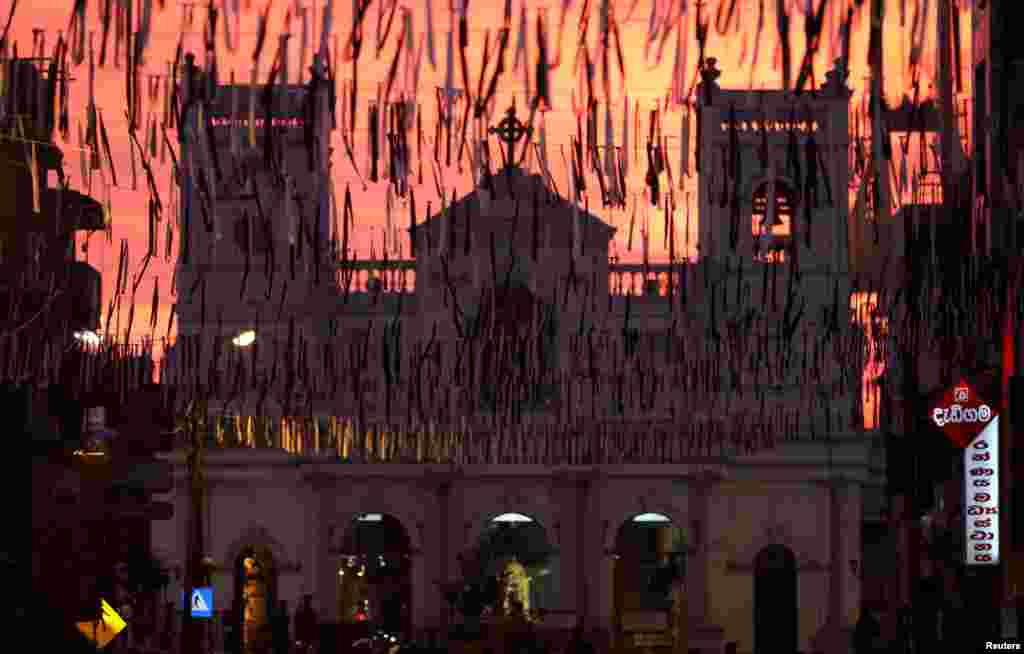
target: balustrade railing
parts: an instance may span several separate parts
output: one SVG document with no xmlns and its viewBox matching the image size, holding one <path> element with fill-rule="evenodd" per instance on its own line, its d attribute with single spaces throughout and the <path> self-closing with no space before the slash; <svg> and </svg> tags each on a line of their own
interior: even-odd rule
<svg viewBox="0 0 1024 654">
<path fill-rule="evenodd" d="M 341 292 L 372 294 L 377 293 L 413 293 L 415 289 L 415 260 L 397 260 L 391 261 L 373 260 L 371 261 L 348 261 L 339 264 L 336 270 L 336 281 Z"/>
<path fill-rule="evenodd" d="M 666 298 L 670 296 L 670 287 L 672 296 L 677 296 L 682 286 L 683 265 L 661 264 L 650 264 L 646 266 L 641 264 L 609 263 L 609 291 L 612 295 L 621 296 L 627 295 Z"/>
<path fill-rule="evenodd" d="M 338 265 L 336 272 L 336 281 L 340 289 L 352 293 L 415 293 L 416 284 L 415 260 L 385 261 L 381 260 L 363 261 L 350 261 Z M 648 265 L 628 263 L 618 263 L 613 260 L 609 264 L 609 292 L 614 295 L 625 296 L 669 297 L 671 288 L 673 294 L 678 293 L 681 287 L 683 270 L 682 266 L 662 263 Z"/>
</svg>

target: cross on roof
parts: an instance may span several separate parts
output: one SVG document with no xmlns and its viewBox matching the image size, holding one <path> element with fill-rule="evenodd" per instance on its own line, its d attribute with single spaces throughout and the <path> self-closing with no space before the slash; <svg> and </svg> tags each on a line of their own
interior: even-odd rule
<svg viewBox="0 0 1024 654">
<path fill-rule="evenodd" d="M 507 110 L 505 117 L 497 125 L 488 128 L 488 133 L 497 135 L 500 140 L 504 142 L 505 146 L 505 168 L 511 168 L 514 164 L 515 146 L 524 136 L 528 136 L 532 130 L 526 126 L 516 118 L 516 114 L 515 103 Z"/>
</svg>

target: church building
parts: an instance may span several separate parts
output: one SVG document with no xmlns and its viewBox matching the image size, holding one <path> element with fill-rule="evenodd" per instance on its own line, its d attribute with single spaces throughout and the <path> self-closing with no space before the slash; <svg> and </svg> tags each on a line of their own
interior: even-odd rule
<svg viewBox="0 0 1024 654">
<path fill-rule="evenodd" d="M 211 562 L 214 610 L 243 624 L 240 648 L 253 654 L 268 651 L 268 613 L 283 599 L 291 611 L 309 594 L 321 621 L 349 634 L 370 623 L 410 638 L 443 633 L 460 619 L 445 598 L 453 583 L 476 575 L 495 580 L 498 597 L 480 617 L 486 624 L 521 610 L 551 639 L 564 638 L 580 620 L 602 651 L 717 652 L 729 641 L 742 653 L 841 651 L 859 615 L 864 577 L 860 527 L 879 510 L 882 479 L 873 435 L 848 419 L 861 399 L 859 386 L 847 387 L 820 413 L 801 406 L 799 365 L 772 378 L 772 398 L 812 437 L 770 438 L 771 446 L 685 448 L 680 425 L 703 424 L 746 438 L 743 418 L 764 409 L 753 379 L 729 367 L 724 356 L 713 368 L 723 388 L 713 397 L 651 391 L 651 405 L 632 410 L 634 392 L 646 393 L 642 381 L 603 385 L 574 396 L 555 381 L 538 387 L 524 411 L 538 433 L 575 425 L 549 442 L 493 443 L 482 417 L 504 392 L 502 373 L 485 370 L 451 388 L 425 388 L 459 411 L 470 398 L 482 409 L 464 410 L 467 438 L 459 440 L 430 427 L 408 441 L 372 444 L 352 422 L 416 412 L 416 398 L 374 392 L 413 372 L 366 360 L 359 393 L 330 392 L 323 381 L 297 379 L 287 395 L 261 392 L 258 383 L 208 407 L 224 416 L 204 455 L 203 543 Z M 328 91 L 315 85 L 288 87 L 274 113 L 281 147 L 274 176 L 237 117 L 245 114 L 249 91 L 224 87 L 207 109 L 221 125 L 187 143 L 193 174 L 216 178 L 210 156 L 219 147 L 223 179 L 247 166 L 254 174 L 182 194 L 183 219 L 191 220 L 191 259 L 179 263 L 179 304 L 179 343 L 215 334 L 226 361 L 273 358 L 272 343 L 302 336 L 311 358 L 320 357 L 331 341 L 351 350 L 373 337 L 409 351 L 427 342 L 453 348 L 471 329 L 543 334 L 535 356 L 552 369 L 570 369 L 590 334 L 590 365 L 613 378 L 617 364 L 599 354 L 603 335 L 628 334 L 638 341 L 635 368 L 655 368 L 676 356 L 668 331 L 689 329 L 695 343 L 715 323 L 740 333 L 758 320 L 751 310 L 779 319 L 798 305 L 811 329 L 825 330 L 839 296 L 845 326 L 850 294 L 847 211 L 849 89 L 839 65 L 821 88 L 802 92 L 729 90 L 718 87 L 714 60 L 707 60 L 696 94 L 700 256 L 697 261 L 629 266 L 609 260 L 615 228 L 552 187 L 546 176 L 505 157 L 505 166 L 413 228 L 414 259 L 394 261 L 327 261 L 293 253 L 315 241 L 326 259 L 339 255 L 331 246 L 329 160 L 319 140 L 333 128 L 326 114 L 314 111 Z M 154 524 L 154 547 L 181 571 L 186 559 L 190 490 L 186 453 L 178 452 L 174 520 Z M 311 415 L 302 434 L 276 427 L 271 437 L 253 436 L 246 423 L 301 410 Z M 528 133 L 512 108 L 498 136 L 509 154 Z M 207 369 L 213 348 L 187 355 L 182 344 L 169 358 L 168 379 L 192 357 Z M 794 339 L 792 356 L 807 359 L 808 340 Z M 821 389 L 842 384 L 837 370 L 819 381 Z M 642 280 L 638 294 L 621 291 L 635 276 Z M 793 256 L 799 263 L 799 279 L 790 279 Z"/>
</svg>

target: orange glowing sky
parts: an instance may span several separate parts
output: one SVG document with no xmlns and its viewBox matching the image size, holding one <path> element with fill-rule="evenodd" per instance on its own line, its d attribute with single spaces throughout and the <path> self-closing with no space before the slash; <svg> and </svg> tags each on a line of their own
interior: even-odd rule
<svg viewBox="0 0 1024 654">
<path fill-rule="evenodd" d="M 138 273 L 148 244 L 147 190 L 140 166 L 137 190 L 132 190 L 123 69 L 115 70 L 108 60 L 107 69 L 96 69 L 96 99 L 109 133 L 120 186 L 109 191 L 112 205 L 112 239 L 99 232 L 88 239 L 88 251 L 78 253 L 103 273 L 103 317 L 115 286 L 120 243 L 127 240 L 132 278 Z M 630 21 L 624 21 L 634 0 L 615 2 L 623 42 L 627 77 L 624 85 L 613 75 L 615 140 L 621 145 L 623 98 L 639 102 L 643 119 L 668 93 L 675 54 L 675 36 L 669 38 L 660 64 L 645 57 L 645 43 L 653 4 L 664 14 L 670 1 L 638 0 Z M 714 23 L 717 2 L 705 3 L 711 22 L 706 55 L 718 57 L 722 87 L 781 88 L 782 76 L 774 57 L 777 41 L 773 1 L 766 1 L 764 27 L 758 66 L 751 68 L 759 0 L 737 0 L 738 30 L 719 35 Z M 574 0 L 561 42 L 561 65 L 552 74 L 554 110 L 547 115 L 549 155 L 558 185 L 565 185 L 565 171 L 558 151 L 576 131 L 571 96 L 578 86 L 573 66 L 582 0 Z M 384 206 L 385 181 L 364 187 L 352 171 L 336 134 L 334 167 L 339 203 L 348 184 L 356 202 L 355 247 L 360 257 L 368 256 L 372 244 L 379 255 L 387 222 Z M 162 9 L 154 1 L 152 30 L 144 68 L 147 74 L 166 74 L 182 31 L 186 31 L 185 45 L 202 63 L 204 11 L 197 6 L 191 28 L 186 24 L 184 7 L 172 0 Z M 366 170 L 366 108 L 392 63 L 401 19 L 378 58 L 376 51 L 377 5 L 374 1 L 368 17 L 360 66 L 360 117 L 357 136 L 359 166 Z M 892 104 L 910 90 L 907 72 L 915 0 L 906 1 L 906 16 L 900 16 L 900 3 L 890 3 L 885 25 L 886 94 Z M 34 28 L 47 30 L 46 49 L 50 55 L 60 29 L 66 33 L 73 3 L 66 0 L 23 0 L 14 15 L 10 39 L 17 42 L 22 57 L 30 52 Z M 158 257 L 150 262 L 138 291 L 133 339 L 148 336 L 153 280 L 158 278 L 161 297 L 156 338 L 164 336 L 169 312 L 173 259 L 165 259 L 165 224 L 158 225 Z M 516 95 L 520 108 L 526 104 L 523 76 L 510 72 L 521 6 L 525 1 L 529 18 L 528 50 L 531 70 L 536 56 L 535 17 L 540 10 L 547 13 L 550 36 L 557 36 L 560 1 L 513 0 L 513 26 L 507 72 L 496 105 L 498 115 Z M 437 69 L 433 70 L 424 55 L 417 96 L 425 110 L 424 135 L 433 139 L 434 88 L 444 84 L 447 34 L 451 16 L 447 0 L 433 0 Z M 239 80 L 248 79 L 261 1 L 241 0 L 241 44 L 235 53 L 228 51 L 222 28 L 217 31 L 218 60 L 225 82 L 233 69 Z M 72 187 L 86 191 L 79 162 L 78 125 L 86 122 L 88 56 L 85 64 L 76 68 L 71 86 L 71 139 L 61 145 Z M 499 29 L 505 0 L 472 0 L 470 12 L 470 74 L 474 86 L 479 73 L 484 31 Z M 853 104 L 858 104 L 867 79 L 868 5 L 866 1 L 853 29 L 849 83 L 856 93 Z M 821 50 L 815 62 L 815 77 L 820 82 L 837 54 L 836 37 L 848 0 L 829 1 Z M 595 210 L 591 210 L 620 229 L 615 244 L 621 260 L 639 260 L 641 253 L 639 234 L 635 237 L 631 253 L 626 251 L 628 212 Z M 290 2 L 278 1 L 271 10 L 268 37 L 261 59 L 261 79 L 265 79 Z M 804 53 L 803 14 L 806 0 L 788 0 L 794 69 Z M 922 90 L 926 92 L 935 72 L 935 3 L 931 3 L 928 34 L 924 49 Z M 963 97 L 970 92 L 970 18 L 966 10 L 961 14 Z M 667 259 L 659 210 L 650 209 L 651 260 Z M 695 2 L 687 10 L 687 89 L 696 67 Z M 335 0 L 333 32 L 343 44 L 351 23 L 351 1 Z M 426 34 L 427 0 L 399 0 L 399 6 L 412 10 L 414 31 L 421 36 Z M 454 166 L 443 173 L 448 191 L 469 192 L 471 183 L 468 173 L 459 175 Z M 101 2 L 88 2 L 88 23 L 99 59 Z M 170 194 L 170 158 L 165 166 L 152 161 L 165 208 Z M 424 166 L 424 188 L 417 194 L 421 221 L 427 198 L 439 205 L 428 167 Z M 294 82 L 299 65 L 300 20 L 292 25 L 290 76 Z M 629 193 L 643 194 L 643 166 L 630 162 Z M 666 135 L 678 135 L 682 111 L 671 107 L 663 123 Z M 599 1 L 595 0 L 590 32 L 591 47 L 597 41 Z M 309 41 L 318 41 L 323 1 L 315 3 L 317 19 Z M 94 197 L 104 200 L 103 181 L 95 172 L 91 188 Z M 403 228 L 408 213 L 399 206 L 395 209 L 394 228 Z M 677 252 L 684 252 L 683 221 L 677 220 Z M 344 64 L 339 72 L 339 81 L 351 79 L 351 64 Z M 697 233 L 696 219 L 690 224 L 690 256 Z M 696 186 L 692 177 L 686 184 L 695 205 Z M 7 17 L 11 0 L 2 0 L 0 15 Z M 144 124 L 148 124 L 149 101 L 143 99 Z M 455 84 L 462 82 L 456 54 Z M 670 152 L 674 168 L 678 168 L 679 152 Z M 401 255 L 408 256 L 408 244 L 401 244 Z M 603 143 L 603 106 L 599 115 Z M 165 211 L 164 221 L 176 219 Z M 560 48 L 553 43 L 552 58 Z M 669 145 L 678 148 L 678 136 Z"/>
</svg>

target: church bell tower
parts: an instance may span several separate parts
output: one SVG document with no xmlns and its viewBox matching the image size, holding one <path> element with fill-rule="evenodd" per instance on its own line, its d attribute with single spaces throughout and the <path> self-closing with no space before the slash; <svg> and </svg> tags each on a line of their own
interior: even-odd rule
<svg viewBox="0 0 1024 654">
<path fill-rule="evenodd" d="M 839 272 L 848 270 L 847 222 L 849 165 L 848 160 L 849 126 L 848 105 L 851 92 L 846 85 L 847 71 L 838 59 L 822 87 L 797 93 L 783 90 L 735 90 L 719 88 L 716 60 L 711 57 L 701 64 L 702 81 L 697 88 L 700 255 L 720 261 L 739 258 L 746 266 L 757 262 L 779 263 L 796 256 L 802 270 L 821 269 Z"/>
</svg>

